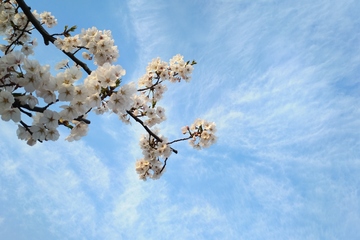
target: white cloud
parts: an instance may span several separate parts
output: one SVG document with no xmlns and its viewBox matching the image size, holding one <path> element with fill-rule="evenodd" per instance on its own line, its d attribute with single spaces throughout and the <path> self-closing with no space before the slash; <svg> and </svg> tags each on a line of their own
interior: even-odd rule
<svg viewBox="0 0 360 240">
<path fill-rule="evenodd" d="M 1 179 L 4 193 L 3 204 L 8 205 L 7 218 L 17 219 L 23 214 L 30 216 L 36 214 L 34 217 L 44 216 L 50 224 L 49 228 L 54 230 L 58 234 L 59 229 L 66 229 L 71 228 L 74 235 L 79 234 L 84 231 L 83 227 L 86 225 L 93 226 L 96 220 L 95 215 L 95 208 L 94 201 L 109 190 L 109 172 L 108 167 L 101 163 L 92 150 L 81 142 L 69 144 L 60 139 L 57 143 L 57 145 L 49 143 L 39 144 L 38 146 L 30 147 L 16 138 L 14 128 L 8 123 L 1 123 L 1 129 L 9 129 L 3 132 L 6 134 L 1 139 L 1 153 L 8 156 L 9 160 L 5 160 L 2 164 Z M 30 227 L 32 224 L 24 219 L 18 223 Z"/>
</svg>

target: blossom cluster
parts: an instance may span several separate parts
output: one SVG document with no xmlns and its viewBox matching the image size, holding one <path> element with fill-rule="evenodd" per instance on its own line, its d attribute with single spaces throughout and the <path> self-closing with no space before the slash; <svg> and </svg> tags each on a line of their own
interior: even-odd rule
<svg viewBox="0 0 360 240">
<path fill-rule="evenodd" d="M 3 40 L 4 40 L 9 44 L 7 45 L 0 44 L 0 50 L 6 54 L 14 49 L 15 44 L 22 46 L 21 51 L 26 55 L 34 54 L 33 47 L 35 47 L 37 44 L 36 40 L 31 41 L 31 32 L 33 29 L 33 25 L 28 19 L 24 13 L 17 10 L 17 4 L 16 0 L 2 1 L 0 7 L 0 35 L 4 36 Z M 50 28 L 56 25 L 57 21 L 53 15 L 49 12 L 44 12 L 39 15 L 35 9 L 32 13 L 35 18 L 41 23 L 45 25 Z"/>
<path fill-rule="evenodd" d="M 164 171 L 165 167 L 164 163 L 161 160 L 161 158 L 167 160 L 171 154 L 172 150 L 170 146 L 167 142 L 167 138 L 161 138 L 161 142 L 154 138 L 150 136 L 150 137 L 146 135 L 142 135 L 140 142 L 140 147 L 142 151 L 144 157 L 136 162 L 136 170 L 139 175 L 139 179 L 146 180 L 147 176 L 153 179 L 157 179 L 161 176 Z"/>
<path fill-rule="evenodd" d="M 196 119 L 193 124 L 189 126 L 185 126 L 181 129 L 183 134 L 188 134 L 189 136 L 185 138 L 176 140 L 169 143 L 165 137 L 155 138 L 151 136 L 143 135 L 140 140 L 140 147 L 142 150 L 143 156 L 144 157 L 136 161 L 135 167 L 140 179 L 145 180 L 148 178 L 154 179 L 158 179 L 163 173 L 165 169 L 167 159 L 168 159 L 173 152 L 177 153 L 170 145 L 177 141 L 188 140 L 191 146 L 196 149 L 200 149 L 208 147 L 215 143 L 217 139 L 216 134 L 216 124 L 202 119 Z"/>
<path fill-rule="evenodd" d="M 217 139 L 215 134 L 216 130 L 216 124 L 213 122 L 209 122 L 205 120 L 201 119 L 197 119 L 194 123 L 189 126 L 191 127 L 187 126 L 183 127 L 182 130 L 183 134 L 190 134 L 190 138 L 189 141 L 190 145 L 196 149 L 200 149 L 209 147 L 210 146 L 215 143 Z"/>
<path fill-rule="evenodd" d="M 57 25 L 57 20 L 52 14 L 51 16 L 51 12 L 44 12 L 39 15 L 41 19 L 41 23 L 45 24 L 48 28 L 50 28 L 56 25 Z"/>
<path fill-rule="evenodd" d="M 87 60 L 92 60 L 97 67 L 94 71 L 87 71 L 77 64 L 69 64 L 69 60 L 64 60 L 56 64 L 55 68 L 58 72 L 54 75 L 50 65 L 43 65 L 31 57 L 37 44 L 37 40 L 31 38 L 31 33 L 37 24 L 33 24 L 21 10 L 16 0 L 4 1 L 0 0 L 0 32 L 7 44 L 1 45 L 0 49 L 3 54 L 0 58 L 0 116 L 3 121 L 11 121 L 18 123 L 17 136 L 32 146 L 38 142 L 59 140 L 60 135 L 59 126 L 63 126 L 70 130 L 70 135 L 64 139 L 68 141 L 78 140 L 87 134 L 90 122 L 87 118 L 91 111 L 97 114 L 103 114 L 107 112 L 117 114 L 122 122 L 129 123 L 131 118 L 142 125 L 148 133 L 140 138 L 140 147 L 144 157 L 136 162 L 136 170 L 142 180 L 149 178 L 156 179 L 160 177 L 165 169 L 166 162 L 172 152 L 178 152 L 169 145 L 179 141 L 190 140 L 191 145 L 196 148 L 208 147 L 215 142 L 215 124 L 198 119 L 194 124 L 187 128 L 188 137 L 170 142 L 157 131 L 153 130 L 154 126 L 166 120 L 165 109 L 158 105 L 167 89 L 166 82 L 174 83 L 183 81 L 190 81 L 195 61 L 184 61 L 183 56 L 178 54 L 166 62 L 158 58 L 152 60 L 146 68 L 146 73 L 139 79 L 137 84 L 133 82 L 122 84 L 122 78 L 126 72 L 121 66 L 113 64 L 119 55 L 118 49 L 113 40 L 110 31 L 100 31 L 94 27 L 86 30 L 82 30 L 80 34 L 70 36 L 69 32 L 76 28 L 67 29 L 54 41 L 54 45 L 66 53 L 70 53 L 74 57 L 81 49 L 83 57 Z M 41 25 L 51 27 L 57 24 L 57 19 L 48 12 L 39 13 L 32 11 L 33 15 Z M 89 74 L 83 78 L 84 69 Z"/>
<path fill-rule="evenodd" d="M 30 38 L 29 34 L 22 34 L 20 33 L 24 31 L 28 31 L 32 28 L 32 24 L 27 20 L 27 18 L 23 12 L 17 12 L 15 7 L 16 3 L 15 1 L 2 1 L 0 7 L 0 34 L 4 36 L 3 39 L 9 43 L 13 42 L 19 35 L 22 37 L 16 41 L 22 42 L 26 42 Z M 16 25 L 17 27 L 13 29 L 12 25 Z"/>
<path fill-rule="evenodd" d="M 132 107 L 135 115 L 141 117 L 145 116 L 149 119 L 145 120 L 146 125 L 151 127 L 162 122 L 162 121 L 166 120 L 165 109 L 161 107 L 155 107 L 158 101 L 162 100 L 163 95 L 167 89 L 165 82 L 168 81 L 172 83 L 179 82 L 182 80 L 190 81 L 191 77 L 190 75 L 192 71 L 194 63 L 185 62 L 180 54 L 178 54 L 170 59 L 169 63 L 163 61 L 159 58 L 154 59 L 148 64 L 146 73 L 139 79 L 138 84 L 141 95 L 135 98 L 134 104 Z"/>
<path fill-rule="evenodd" d="M 54 43 L 58 48 L 67 52 L 71 52 L 75 50 L 81 49 L 85 49 L 87 51 L 82 52 L 82 56 L 87 60 L 94 60 L 94 64 L 101 66 L 105 63 L 112 63 L 116 61 L 119 55 L 118 48 L 114 45 L 114 41 L 110 30 L 103 31 L 99 31 L 95 26 L 86 30 L 83 29 L 81 33 L 73 36 L 67 36 L 63 39 L 57 38 Z"/>
</svg>

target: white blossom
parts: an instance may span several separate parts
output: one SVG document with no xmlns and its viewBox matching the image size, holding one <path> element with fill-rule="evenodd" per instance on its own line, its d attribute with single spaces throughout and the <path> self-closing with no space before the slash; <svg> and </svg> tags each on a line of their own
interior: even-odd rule
<svg viewBox="0 0 360 240">
<path fill-rule="evenodd" d="M 6 91 L 0 91 L 0 113 L 1 111 L 1 110 L 10 108 L 15 101 L 14 97 L 13 96 L 10 92 Z"/>
<path fill-rule="evenodd" d="M 60 135 L 57 129 L 56 129 L 51 128 L 47 130 L 46 135 L 46 139 L 49 140 L 54 141 L 58 140 Z"/>
<path fill-rule="evenodd" d="M 51 16 L 51 12 L 44 12 L 40 14 L 41 22 L 46 24 L 46 26 L 50 28 L 56 25 L 57 25 L 57 20 L 52 14 Z"/>
<path fill-rule="evenodd" d="M 42 141 L 45 140 L 46 136 L 46 129 L 43 124 L 35 124 L 37 125 L 32 125 L 30 128 L 31 133 L 32 131 L 32 137 L 33 139 Z"/>
<path fill-rule="evenodd" d="M 59 88 L 58 93 L 59 93 L 58 97 L 59 101 L 72 101 L 73 97 L 74 99 L 75 91 L 75 87 L 72 85 L 63 85 Z"/>
<path fill-rule="evenodd" d="M 64 120 L 70 121 L 75 118 L 79 116 L 79 115 L 75 107 L 71 105 L 63 105 L 59 107 L 64 109 L 63 110 L 59 112 L 61 118 Z"/>
<path fill-rule="evenodd" d="M 36 95 L 39 97 L 43 98 L 44 102 L 49 104 L 50 103 L 54 103 L 56 100 L 56 96 L 54 92 L 49 90 L 38 90 L 40 91 L 36 91 Z"/>
<path fill-rule="evenodd" d="M 9 109 L 3 110 L 1 113 L 1 118 L 3 121 L 7 121 L 12 120 L 15 122 L 20 122 L 21 118 L 21 114 L 19 109 L 17 108 L 11 108 Z"/>
<path fill-rule="evenodd" d="M 59 70 L 65 68 L 68 64 L 69 60 L 65 59 L 66 60 L 63 60 L 59 62 L 55 65 L 55 70 Z"/>
<path fill-rule="evenodd" d="M 58 121 L 60 118 L 60 116 L 58 112 L 52 111 L 48 109 L 46 109 L 43 113 L 42 117 L 40 118 L 39 122 L 43 124 L 48 128 L 51 128 L 56 129 L 58 126 Z"/>
<path fill-rule="evenodd" d="M 31 136 L 31 135 L 27 130 L 26 128 L 20 125 L 18 125 L 17 134 L 18 138 L 21 140 L 28 140 Z"/>
<path fill-rule="evenodd" d="M 70 134 L 65 140 L 69 141 L 70 142 L 75 141 L 73 140 L 78 140 L 82 137 L 86 135 L 88 131 L 88 124 L 87 124 L 83 122 L 78 122 L 76 121 L 75 120 L 76 124 L 72 129 Z"/>
</svg>

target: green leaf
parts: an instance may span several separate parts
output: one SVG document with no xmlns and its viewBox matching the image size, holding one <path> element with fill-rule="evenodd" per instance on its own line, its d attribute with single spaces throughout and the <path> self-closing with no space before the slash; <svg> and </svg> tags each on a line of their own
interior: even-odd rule
<svg viewBox="0 0 360 240">
<path fill-rule="evenodd" d="M 116 83 L 116 87 L 118 87 L 120 85 L 121 81 L 120 79 L 117 79 L 115 83 Z"/>
<path fill-rule="evenodd" d="M 75 25 L 71 27 L 68 31 L 68 32 L 72 32 L 76 30 L 77 28 L 77 26 Z"/>
</svg>

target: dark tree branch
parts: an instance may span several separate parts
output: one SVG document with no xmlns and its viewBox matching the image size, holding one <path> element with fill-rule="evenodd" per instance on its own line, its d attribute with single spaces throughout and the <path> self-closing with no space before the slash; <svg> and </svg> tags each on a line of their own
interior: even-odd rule
<svg viewBox="0 0 360 240">
<path fill-rule="evenodd" d="M 127 110 L 126 112 L 137 122 L 142 125 L 145 130 L 149 133 L 149 135 L 156 139 L 159 142 L 163 142 L 163 140 L 154 133 L 145 125 L 143 121 L 133 114 L 131 111 Z M 170 147 L 172 151 L 176 154 L 179 152 L 177 150 Z"/>
<path fill-rule="evenodd" d="M 14 83 L 8 83 L 10 84 L 6 84 L 0 85 L 0 87 L 7 87 L 12 86 L 16 86 L 16 84 Z"/>
<path fill-rule="evenodd" d="M 126 112 L 137 122 L 143 126 L 143 127 L 149 134 L 150 135 L 155 138 L 158 142 L 163 142 L 163 140 L 154 133 L 145 125 L 143 121 L 133 114 L 131 111 L 127 110 Z"/>
<path fill-rule="evenodd" d="M 21 120 L 20 122 L 23 127 L 32 135 L 32 131 L 30 130 L 28 125 L 24 122 Z"/>
<path fill-rule="evenodd" d="M 23 113 L 27 115 L 28 117 L 32 117 L 32 114 L 26 111 L 19 107 L 18 109 Z"/>
<path fill-rule="evenodd" d="M 49 45 L 49 41 L 50 42 L 54 44 L 56 38 L 50 35 L 43 27 L 40 23 L 31 12 L 30 9 L 23 0 L 17 0 L 17 2 L 19 6 L 27 17 L 28 19 L 42 36 L 44 40 L 45 45 Z M 64 51 L 61 51 L 65 54 L 78 65 L 82 67 L 86 73 L 90 75 L 91 71 L 85 63 L 81 61 L 72 53 Z"/>
<path fill-rule="evenodd" d="M 19 100 L 16 98 L 15 97 L 15 102 L 13 103 L 13 107 L 23 108 L 28 110 L 30 111 L 43 113 L 47 108 L 53 104 L 55 103 L 53 102 L 54 103 L 50 103 L 43 107 L 39 107 L 35 106 L 32 108 L 27 104 L 21 104 L 20 100 Z M 56 102 L 58 101 L 57 99 Z"/>
<path fill-rule="evenodd" d="M 26 109 L 30 111 L 42 113 L 50 106 L 53 104 L 54 104 L 54 102 L 47 105 L 43 107 L 36 107 L 36 106 L 32 108 L 27 104 L 21 104 L 21 102 L 17 99 L 15 97 L 15 102 L 13 103 L 13 107 L 15 107 L 19 108 L 19 110 L 30 117 L 31 117 L 31 113 L 29 113 L 23 110 L 22 108 Z M 89 124 L 92 122 L 89 120 L 82 117 L 84 116 L 80 116 L 76 118 L 73 120 L 80 121 L 81 121 L 87 124 Z M 58 102 L 58 100 L 55 101 Z"/>
<path fill-rule="evenodd" d="M 90 120 L 86 119 L 81 116 L 78 117 L 73 120 L 80 121 L 81 121 L 87 124 L 90 124 L 92 122 Z"/>
</svg>

